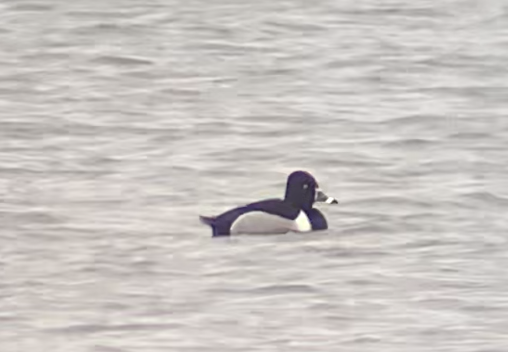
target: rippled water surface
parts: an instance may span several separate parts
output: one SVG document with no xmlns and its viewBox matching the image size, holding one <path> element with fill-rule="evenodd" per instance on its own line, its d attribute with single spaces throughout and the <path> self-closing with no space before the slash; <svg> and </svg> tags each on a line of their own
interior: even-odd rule
<svg viewBox="0 0 508 352">
<path fill-rule="evenodd" d="M 508 350 L 508 217 L 508 5 L 502 0 L 470 1 L 333 0 L 325 1 L 163 0 L 125 1 L 2 0 L 0 7 L 0 344 L 1 352 L 246 351 L 387 351 L 503 352 Z M 245 202 L 283 195 L 286 175 L 294 169 L 311 170 L 327 193 L 340 199 L 339 207 L 322 207 L 331 229 L 318 233 L 212 239 L 210 230 L 197 222 L 198 214 L 213 215 Z"/>
</svg>

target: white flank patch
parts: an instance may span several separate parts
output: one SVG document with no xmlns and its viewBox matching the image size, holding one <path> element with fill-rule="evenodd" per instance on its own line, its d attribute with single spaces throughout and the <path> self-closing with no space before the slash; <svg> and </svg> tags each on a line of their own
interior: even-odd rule
<svg viewBox="0 0 508 352">
<path fill-rule="evenodd" d="M 295 220 L 286 219 L 276 215 L 270 214 L 260 211 L 252 211 L 242 215 L 235 220 L 231 227 L 230 234 L 283 234 L 290 231 L 305 232 L 312 230 L 310 222 L 305 212 L 301 211 Z"/>
<path fill-rule="evenodd" d="M 308 217 L 304 211 L 300 211 L 299 215 L 298 216 L 294 221 L 295 227 L 293 230 L 299 232 L 307 232 L 312 230 L 312 227 L 310 221 Z"/>
</svg>

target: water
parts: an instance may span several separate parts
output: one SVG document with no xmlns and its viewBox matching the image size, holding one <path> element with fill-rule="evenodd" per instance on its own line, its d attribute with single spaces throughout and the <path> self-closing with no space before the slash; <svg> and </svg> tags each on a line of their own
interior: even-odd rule
<svg viewBox="0 0 508 352">
<path fill-rule="evenodd" d="M 240 351 L 422 351 L 499 352 L 508 350 L 507 218 L 508 72 L 508 8 L 502 0 L 422 1 L 376 0 L 284 1 L 113 1 L 3 0 L 0 6 L 0 346 L 1 352 Z M 213 215 L 244 202 L 282 195 L 286 176 L 296 168 L 312 171 L 325 191 L 341 200 L 339 207 L 322 207 L 331 229 L 320 233 L 210 239 L 210 230 L 198 223 L 197 214 Z"/>
</svg>

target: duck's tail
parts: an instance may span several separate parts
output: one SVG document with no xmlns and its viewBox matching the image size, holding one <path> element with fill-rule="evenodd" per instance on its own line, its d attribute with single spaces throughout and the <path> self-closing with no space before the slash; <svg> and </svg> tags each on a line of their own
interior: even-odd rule
<svg viewBox="0 0 508 352">
<path fill-rule="evenodd" d="M 216 219 L 217 218 L 213 217 L 202 216 L 200 214 L 199 218 L 202 223 L 209 226 L 214 227 L 213 225 L 214 225 Z"/>
<path fill-rule="evenodd" d="M 212 229 L 212 237 L 221 236 L 217 227 L 216 220 L 218 219 L 215 217 L 201 216 L 200 214 L 199 218 L 201 222 L 202 223 L 211 227 Z"/>
</svg>

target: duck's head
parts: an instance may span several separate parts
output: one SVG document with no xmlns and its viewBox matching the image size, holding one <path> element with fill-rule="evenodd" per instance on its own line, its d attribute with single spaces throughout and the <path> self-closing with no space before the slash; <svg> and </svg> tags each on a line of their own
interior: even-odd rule
<svg viewBox="0 0 508 352">
<path fill-rule="evenodd" d="M 338 201 L 334 198 L 327 196 L 324 192 L 320 190 L 317 182 L 313 176 L 309 173 L 304 171 L 295 171 L 288 176 L 284 200 L 289 202 L 302 209 L 311 209 L 315 201 L 316 202 L 323 202 L 329 204 L 338 204 Z"/>
</svg>

